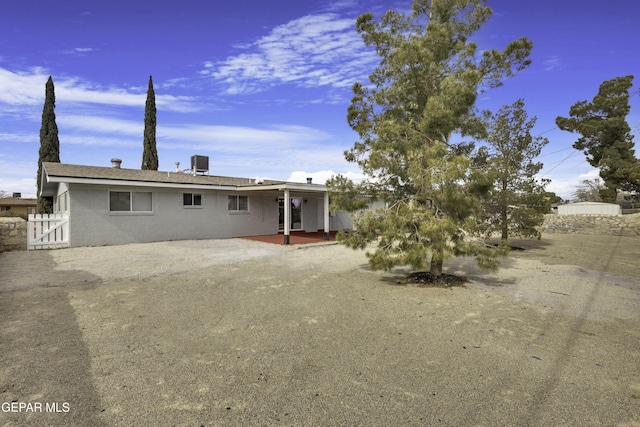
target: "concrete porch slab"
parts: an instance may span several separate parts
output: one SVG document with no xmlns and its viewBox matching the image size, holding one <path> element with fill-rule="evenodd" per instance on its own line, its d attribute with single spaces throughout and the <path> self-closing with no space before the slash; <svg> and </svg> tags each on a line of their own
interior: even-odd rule
<svg viewBox="0 0 640 427">
<path fill-rule="evenodd" d="M 290 244 L 293 245 L 316 243 L 325 242 L 324 235 L 324 231 L 314 232 L 294 231 L 290 233 Z M 283 233 L 277 233 L 279 234 L 252 236 L 245 236 L 240 238 L 269 243 L 284 245 L 284 237 Z M 329 234 L 329 241 L 336 242 L 336 231 L 331 231 Z"/>
</svg>

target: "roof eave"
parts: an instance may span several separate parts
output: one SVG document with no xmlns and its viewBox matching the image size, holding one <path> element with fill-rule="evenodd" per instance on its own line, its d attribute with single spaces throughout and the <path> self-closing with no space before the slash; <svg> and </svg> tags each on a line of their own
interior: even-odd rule
<svg viewBox="0 0 640 427">
<path fill-rule="evenodd" d="M 57 192 L 57 183 L 54 184 L 50 179 L 46 168 L 46 164 L 44 161 L 42 165 L 42 170 L 40 188 L 40 194 L 36 194 L 36 197 L 40 197 L 42 196 L 49 197 L 56 196 Z"/>
<path fill-rule="evenodd" d="M 236 186 L 232 185 L 210 184 L 180 183 L 155 182 L 151 181 L 122 180 L 118 180 L 99 178 L 84 178 L 72 177 L 54 176 L 52 177 L 48 177 L 50 183 L 65 183 L 76 184 L 99 185 L 124 186 L 129 187 L 143 187 L 166 188 L 197 189 L 235 190 Z"/>
<path fill-rule="evenodd" d="M 323 193 L 327 191 L 326 185 L 313 184 L 309 184 L 290 182 L 281 182 L 283 183 L 267 184 L 259 184 L 248 186 L 241 186 L 236 189 L 239 191 L 260 191 L 271 190 L 284 191 L 285 189 L 290 190 L 310 192 L 314 192 Z"/>
</svg>

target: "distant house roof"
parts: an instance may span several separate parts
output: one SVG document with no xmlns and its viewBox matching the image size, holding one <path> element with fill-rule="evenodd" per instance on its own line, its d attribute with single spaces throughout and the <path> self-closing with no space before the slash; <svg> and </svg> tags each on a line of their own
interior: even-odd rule
<svg viewBox="0 0 640 427">
<path fill-rule="evenodd" d="M 71 183 L 98 184 L 166 187 L 181 188 L 209 188 L 233 190 L 247 190 L 252 189 L 259 190 L 267 188 L 302 187 L 306 190 L 317 191 L 326 191 L 326 186 L 313 184 L 288 183 L 283 181 L 269 180 L 258 180 L 254 178 L 244 178 L 197 174 L 196 175 L 179 172 L 174 172 L 90 166 L 67 164 L 51 162 L 43 162 L 43 174 L 42 191 L 43 195 L 50 196 L 54 195 L 57 190 L 57 184 L 62 182 Z"/>
<path fill-rule="evenodd" d="M 594 205 L 592 206 L 608 205 L 612 205 L 612 203 L 596 202 L 587 201 L 585 202 L 581 202 L 567 203 L 567 205 L 585 206 Z"/>
<path fill-rule="evenodd" d="M 24 198 L 26 199 L 18 198 L 0 198 L 0 206 L 4 206 L 15 207 L 19 206 L 30 207 L 35 207 L 37 203 L 37 199 L 33 198 Z"/>
</svg>

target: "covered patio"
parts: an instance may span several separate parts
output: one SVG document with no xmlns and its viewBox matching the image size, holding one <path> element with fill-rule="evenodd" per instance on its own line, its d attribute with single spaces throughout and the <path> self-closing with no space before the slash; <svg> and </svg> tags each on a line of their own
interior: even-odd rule
<svg viewBox="0 0 640 427">
<path fill-rule="evenodd" d="M 280 236 L 280 242 L 286 245 L 291 244 L 311 243 L 316 239 L 318 235 L 321 236 L 321 241 L 330 241 L 329 195 L 325 185 L 312 184 L 309 177 L 306 184 L 300 183 L 285 182 L 265 185 L 266 184 L 257 184 L 239 187 L 238 186 L 237 191 L 250 192 L 259 192 L 263 194 L 276 194 L 276 201 L 282 201 L 282 226 L 281 231 L 276 235 L 270 236 L 269 240 L 276 239 Z M 307 203 L 307 197 L 316 196 L 321 196 L 322 200 L 322 217 L 321 226 L 316 229 L 323 229 L 323 232 L 294 230 L 292 226 L 292 199 L 295 197 Z M 296 235 L 298 243 L 291 239 Z M 269 236 L 257 236 L 256 237 L 263 238 Z M 333 238 L 335 241 L 335 232 Z"/>
</svg>

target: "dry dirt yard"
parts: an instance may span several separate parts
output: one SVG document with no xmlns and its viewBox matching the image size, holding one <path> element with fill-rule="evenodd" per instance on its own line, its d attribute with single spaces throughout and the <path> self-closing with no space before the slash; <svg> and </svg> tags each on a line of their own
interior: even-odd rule
<svg viewBox="0 0 640 427">
<path fill-rule="evenodd" d="M 337 245 L 286 247 L 238 239 L 171 242 L 0 254 L 0 426 L 128 426 L 141 425 L 194 426 L 305 425 L 422 426 L 508 425 L 521 426 L 640 426 L 640 238 L 580 235 L 545 235 L 541 241 L 512 241 L 527 250 L 512 253 L 497 273 L 480 272 L 470 258 L 447 261 L 444 272 L 468 276 L 467 286 L 444 289 L 397 285 L 397 278 L 408 271 L 371 272 L 364 255 Z"/>
</svg>

